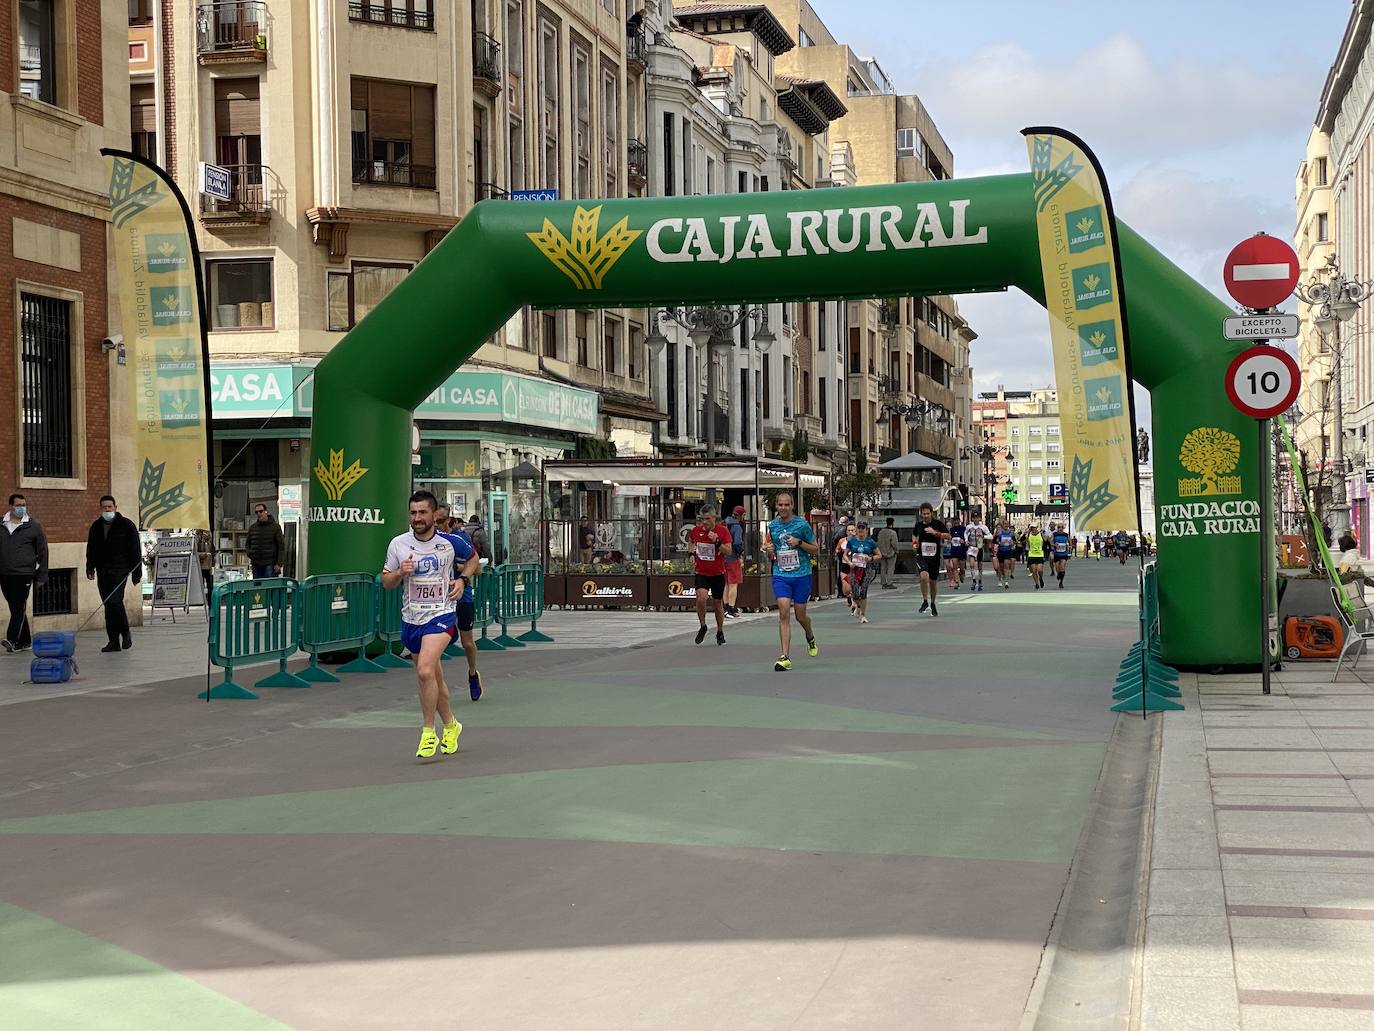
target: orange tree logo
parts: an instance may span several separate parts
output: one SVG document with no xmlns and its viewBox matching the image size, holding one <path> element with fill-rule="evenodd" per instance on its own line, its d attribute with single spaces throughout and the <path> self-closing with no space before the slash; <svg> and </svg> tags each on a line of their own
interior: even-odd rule
<svg viewBox="0 0 1374 1031">
<path fill-rule="evenodd" d="M 578 290 L 601 289 L 604 277 L 643 231 L 628 229 L 628 217 L 624 217 L 603 235 L 598 236 L 599 222 L 602 209 L 600 205 L 589 210 L 578 205 L 575 211 L 570 240 L 547 217 L 540 232 L 526 234 L 539 250 L 574 283 Z"/>
<path fill-rule="evenodd" d="M 323 460 L 317 460 L 313 472 L 330 501 L 338 502 L 349 489 L 369 471 L 360 465 L 360 461 L 356 459 L 346 469 L 344 465 L 344 451 L 330 449 L 329 454 L 329 463 L 327 467 Z"/>
<path fill-rule="evenodd" d="M 1179 495 L 1185 497 L 1238 494 L 1242 492 L 1242 478 L 1238 475 L 1231 475 L 1240 461 L 1240 440 L 1233 434 L 1217 428 L 1200 427 L 1187 434 L 1180 448 L 1179 461 L 1183 468 L 1195 474 L 1197 478 L 1180 478 L 1179 483 Z"/>
</svg>

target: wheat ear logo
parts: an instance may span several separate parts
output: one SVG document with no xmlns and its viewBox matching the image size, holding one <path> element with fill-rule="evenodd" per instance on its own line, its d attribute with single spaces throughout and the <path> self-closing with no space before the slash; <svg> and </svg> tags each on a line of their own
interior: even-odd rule
<svg viewBox="0 0 1374 1031">
<path fill-rule="evenodd" d="M 1093 291 L 1101 284 L 1101 278 L 1094 274 L 1090 274 L 1082 280 L 1083 287 L 1087 290 Z"/>
<path fill-rule="evenodd" d="M 1088 216 L 1084 216 L 1077 221 L 1076 226 L 1082 234 L 1086 234 L 1090 232 L 1096 223 L 1095 219 Z"/>
<path fill-rule="evenodd" d="M 581 290 L 601 290 L 604 277 L 643 231 L 628 229 L 628 216 L 623 218 L 598 238 L 598 232 L 602 205 L 588 210 L 579 205 L 575 210 L 570 240 L 547 217 L 540 232 L 526 234 L 539 250 Z"/>
<path fill-rule="evenodd" d="M 369 471 L 360 465 L 360 461 L 356 459 L 345 469 L 344 464 L 344 451 L 330 449 L 329 454 L 329 463 L 327 468 L 323 460 L 317 460 L 314 469 L 314 474 L 330 501 L 338 502 L 349 489 Z"/>
<path fill-rule="evenodd" d="M 1088 338 L 1094 347 L 1100 348 L 1106 342 L 1107 338 L 1106 334 L 1100 330 L 1092 333 Z"/>
</svg>

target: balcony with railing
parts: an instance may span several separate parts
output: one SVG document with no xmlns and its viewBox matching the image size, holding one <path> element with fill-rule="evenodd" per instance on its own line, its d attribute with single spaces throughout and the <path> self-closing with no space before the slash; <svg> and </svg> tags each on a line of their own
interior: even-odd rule
<svg viewBox="0 0 1374 1031">
<path fill-rule="evenodd" d="M 398 0 L 386 3 L 375 0 L 350 0 L 348 7 L 348 16 L 350 21 L 429 31 L 434 30 L 434 17 L 431 10 L 421 9 L 419 4 L 408 5 Z"/>
<path fill-rule="evenodd" d="M 222 166 L 229 172 L 230 196 L 224 199 L 202 194 L 200 198 L 200 221 L 207 228 L 232 228 L 264 225 L 270 221 L 272 210 L 272 173 L 268 166 L 253 164 Z"/>
<path fill-rule="evenodd" d="M 436 166 L 381 160 L 355 160 L 352 169 L 352 180 L 355 185 L 393 186 L 432 190 L 436 188 Z"/>
<path fill-rule="evenodd" d="M 498 97 L 501 92 L 502 75 L 501 46 L 491 35 L 476 30 L 473 34 L 473 64 L 474 88 L 492 98 Z"/>
<path fill-rule="evenodd" d="M 628 177 L 632 184 L 643 187 L 648 181 L 648 147 L 644 141 L 637 139 L 630 139 L 627 144 L 627 171 Z"/>
<path fill-rule="evenodd" d="M 266 61 L 268 45 L 266 4 L 260 0 L 217 0 L 197 6 L 197 48 L 198 60 L 201 65 Z"/>
<path fill-rule="evenodd" d="M 628 62 L 638 65 L 642 68 L 647 68 L 648 62 L 648 43 L 645 31 L 641 28 L 627 32 L 626 51 L 626 58 Z"/>
</svg>

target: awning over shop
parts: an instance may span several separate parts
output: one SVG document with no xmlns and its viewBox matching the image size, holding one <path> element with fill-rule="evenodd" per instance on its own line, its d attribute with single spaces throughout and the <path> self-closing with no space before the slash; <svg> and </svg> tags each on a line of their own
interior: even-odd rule
<svg viewBox="0 0 1374 1031">
<path fill-rule="evenodd" d="M 916 471 L 935 469 L 948 469 L 950 465 L 916 452 L 912 452 L 883 463 L 877 467 L 884 472 L 893 472 Z"/>
</svg>

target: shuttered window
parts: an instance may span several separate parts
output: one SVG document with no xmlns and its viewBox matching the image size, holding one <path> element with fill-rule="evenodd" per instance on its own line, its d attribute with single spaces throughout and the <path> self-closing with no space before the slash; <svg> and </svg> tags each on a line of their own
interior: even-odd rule
<svg viewBox="0 0 1374 1031">
<path fill-rule="evenodd" d="M 131 151 L 151 161 L 157 161 L 157 139 L 155 93 L 153 83 L 140 83 L 130 85 Z"/>
<path fill-rule="evenodd" d="M 354 78 L 351 82 L 351 121 L 354 182 L 435 189 L 435 115 L 434 86 Z"/>
<path fill-rule="evenodd" d="M 258 77 L 239 79 L 214 79 L 216 135 L 221 137 L 228 136 L 260 135 L 260 83 Z"/>
</svg>

